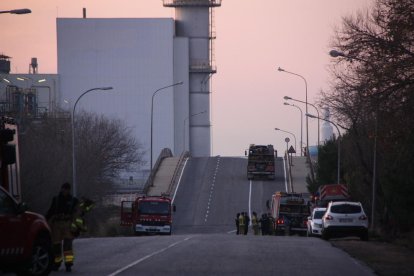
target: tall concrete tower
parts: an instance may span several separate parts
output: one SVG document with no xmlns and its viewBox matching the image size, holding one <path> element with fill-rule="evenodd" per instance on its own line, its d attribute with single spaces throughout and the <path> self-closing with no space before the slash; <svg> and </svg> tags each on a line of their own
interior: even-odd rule
<svg viewBox="0 0 414 276">
<path fill-rule="evenodd" d="M 321 141 L 323 143 L 327 142 L 328 140 L 332 140 L 333 136 L 333 128 L 331 124 L 329 122 L 325 121 L 322 123 L 321 130 L 322 134 Z M 323 118 L 329 120 L 330 118 L 330 112 L 329 107 L 325 107 L 323 110 Z"/>
<path fill-rule="evenodd" d="M 217 71 L 213 65 L 213 40 L 215 39 L 213 26 L 214 12 L 214 8 L 221 6 L 221 0 L 163 0 L 164 7 L 171 7 L 175 8 L 176 31 L 176 36 L 188 37 L 189 41 L 189 98 L 190 107 L 189 110 L 189 131 L 190 151 L 193 156 L 211 156 L 211 134 L 210 111 L 210 77 Z M 196 116 L 191 116 L 201 112 L 205 112 Z"/>
</svg>

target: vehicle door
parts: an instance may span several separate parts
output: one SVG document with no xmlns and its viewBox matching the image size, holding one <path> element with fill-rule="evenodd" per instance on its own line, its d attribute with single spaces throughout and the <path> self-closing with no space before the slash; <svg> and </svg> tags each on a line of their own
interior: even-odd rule
<svg viewBox="0 0 414 276">
<path fill-rule="evenodd" d="M 122 201 L 121 204 L 121 226 L 126 226 L 133 225 L 134 213 L 134 201 Z"/>
<path fill-rule="evenodd" d="M 26 238 L 26 231 L 28 231 L 27 227 L 25 224 L 25 213 L 18 210 L 18 205 L 16 201 L 2 189 L 0 189 L 0 253 L 0 257 L 15 257 L 23 254 Z"/>
</svg>

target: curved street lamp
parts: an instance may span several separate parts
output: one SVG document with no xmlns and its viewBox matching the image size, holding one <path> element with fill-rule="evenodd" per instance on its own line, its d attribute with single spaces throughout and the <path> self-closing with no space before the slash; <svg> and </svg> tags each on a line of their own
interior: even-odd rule
<svg viewBox="0 0 414 276">
<path fill-rule="evenodd" d="M 305 84 L 305 99 L 306 111 L 304 112 L 308 113 L 308 101 L 307 86 L 307 82 L 305 78 L 302 75 L 288 71 L 287 71 L 280 67 L 278 67 L 278 71 L 281 72 L 283 72 L 300 77 L 304 82 Z M 307 154 L 309 151 L 309 139 L 308 118 L 306 118 L 306 144 L 307 150 L 306 148 Z M 308 157 L 308 154 L 307 155 Z"/>
<path fill-rule="evenodd" d="M 152 173 L 153 163 L 153 112 L 154 98 L 159 91 L 175 86 L 184 84 L 183 83 L 183 81 L 181 81 L 176 83 L 163 87 L 160 88 L 155 91 L 152 96 L 151 107 L 151 117 L 150 122 L 151 126 L 150 133 L 150 170 Z"/>
<path fill-rule="evenodd" d="M 335 126 L 338 132 L 338 151 L 337 168 L 337 184 L 340 184 L 340 147 L 341 133 L 339 129 L 337 124 L 329 120 L 324 118 L 320 118 L 317 116 L 310 114 L 306 113 L 305 115 L 308 117 L 313 118 L 320 119 L 324 121 L 328 122 Z"/>
<path fill-rule="evenodd" d="M 104 91 L 107 90 L 111 90 L 114 88 L 112 87 L 101 87 L 99 88 L 93 88 L 86 91 L 81 94 L 77 99 L 73 107 L 72 112 L 72 140 L 72 151 L 73 181 L 73 196 L 77 196 L 77 191 L 76 170 L 76 154 L 75 147 L 76 149 L 75 134 L 75 112 L 77 104 L 82 97 L 86 94 L 93 91 L 98 90 Z"/>
<path fill-rule="evenodd" d="M 306 102 L 296 99 L 293 98 L 288 96 L 284 96 L 285 101 L 286 100 L 290 100 L 306 104 Z M 320 142 L 320 121 L 318 118 L 318 148 L 319 150 Z M 318 108 L 313 104 L 308 102 L 308 104 L 315 108 L 316 111 L 318 115 L 319 118 L 320 116 L 320 114 Z"/>
<path fill-rule="evenodd" d="M 300 150 L 301 156 L 303 156 L 302 153 L 302 149 L 303 141 L 302 137 L 303 121 L 303 112 L 301 108 L 299 106 L 285 102 L 284 101 L 284 105 L 296 107 L 300 112 L 300 124 L 301 122 L 300 131 L 301 136 L 300 145 Z M 295 146 L 296 148 L 296 144 L 295 142 Z"/>
<path fill-rule="evenodd" d="M 293 136 L 295 141 L 295 147 L 297 150 L 297 145 L 296 136 L 291 132 L 284 130 L 283 130 L 279 128 L 275 128 L 276 131 L 281 131 L 289 134 Z"/>
<path fill-rule="evenodd" d="M 186 132 L 186 121 L 190 118 L 207 112 L 207 110 L 204 110 L 204 111 L 194 114 L 193 114 L 189 116 L 184 119 L 183 132 L 183 153 L 185 150 L 186 144 L 185 146 L 186 138 L 185 140 L 186 136 L 185 134 Z"/>
<path fill-rule="evenodd" d="M 31 13 L 31 10 L 29 9 L 13 9 L 15 10 L 0 11 L 0 14 L 5 13 L 13 14 L 17 14 L 18 15 Z"/>
</svg>

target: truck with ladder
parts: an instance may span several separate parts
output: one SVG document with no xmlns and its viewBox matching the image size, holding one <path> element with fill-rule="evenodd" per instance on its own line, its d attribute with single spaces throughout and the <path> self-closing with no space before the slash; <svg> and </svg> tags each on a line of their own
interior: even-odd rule
<svg viewBox="0 0 414 276">
<path fill-rule="evenodd" d="M 133 201 L 121 201 L 121 226 L 128 226 L 132 227 L 132 230 L 135 235 L 150 234 L 158 234 L 171 235 L 172 231 L 172 213 L 175 212 L 175 207 L 169 197 L 163 196 L 139 196 Z"/>
<path fill-rule="evenodd" d="M 295 233 L 299 233 L 301 235 L 305 235 L 307 231 L 307 219 L 310 214 L 310 203 L 308 194 L 296 193 L 288 193 L 279 191 L 272 195 L 271 203 L 267 205 L 270 209 L 273 222 L 273 229 L 275 234 L 283 234 L 290 235 Z"/>
<path fill-rule="evenodd" d="M 264 178 L 272 180 L 275 178 L 275 153 L 273 145 L 260 145 L 250 144 L 248 152 L 246 150 L 245 154 L 248 158 L 247 173 L 247 177 L 249 181 L 256 178 Z"/>
</svg>

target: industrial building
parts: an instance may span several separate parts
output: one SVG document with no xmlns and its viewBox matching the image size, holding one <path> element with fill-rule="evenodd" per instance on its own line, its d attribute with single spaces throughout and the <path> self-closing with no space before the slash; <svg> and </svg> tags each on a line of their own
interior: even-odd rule
<svg viewBox="0 0 414 276">
<path fill-rule="evenodd" d="M 60 78 L 60 105 L 64 106 L 65 102 L 74 103 L 81 94 L 89 89 L 103 87 L 113 87 L 113 90 L 97 90 L 84 96 L 77 106 L 77 109 L 113 116 L 123 120 L 146 151 L 147 169 L 150 169 L 150 159 L 154 164 L 162 148 L 170 148 L 175 156 L 188 149 L 193 156 L 211 156 L 210 89 L 211 76 L 217 71 L 213 65 L 213 8 L 222 5 L 220 0 L 164 0 L 163 4 L 176 10 L 176 19 L 169 18 L 85 18 L 57 18 L 58 74 Z M 151 159 L 151 121 L 152 125 L 153 150 Z M 182 81 L 183 85 L 174 85 Z"/>
</svg>

